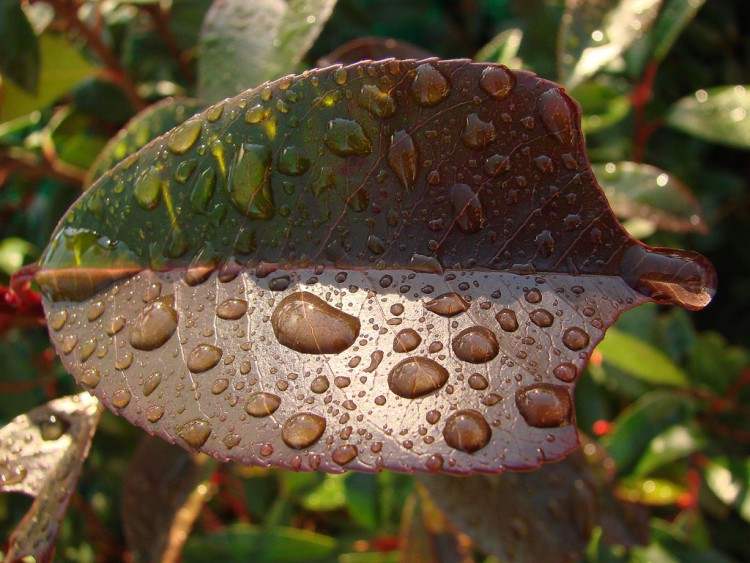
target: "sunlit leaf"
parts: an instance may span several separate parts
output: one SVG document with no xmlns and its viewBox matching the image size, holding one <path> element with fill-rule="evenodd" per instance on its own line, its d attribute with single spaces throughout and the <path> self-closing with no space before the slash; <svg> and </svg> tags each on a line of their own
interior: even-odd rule
<svg viewBox="0 0 750 563">
<path fill-rule="evenodd" d="M 666 429 L 652 439 L 633 472 L 634 476 L 646 476 L 656 469 L 671 462 L 684 458 L 703 447 L 706 442 L 705 436 L 697 429 L 688 425 L 680 424 Z"/>
<path fill-rule="evenodd" d="M 389 58 L 408 59 L 423 59 L 434 55 L 430 52 L 407 41 L 378 37 L 366 37 L 350 41 L 339 47 L 327 55 L 318 59 L 316 65 L 321 68 L 335 64 L 350 64 L 365 60 L 380 60 Z"/>
<path fill-rule="evenodd" d="M 693 19 L 700 8 L 705 4 L 705 0 L 665 0 L 657 21 L 651 33 L 653 44 L 652 59 L 659 62 L 664 59 L 682 31 Z"/>
<path fill-rule="evenodd" d="M 621 87 L 604 80 L 593 79 L 577 86 L 570 94 L 581 104 L 583 109 L 582 122 L 582 129 L 585 134 L 597 132 L 608 128 L 623 120 L 631 110 L 631 102 L 627 92 Z"/>
<path fill-rule="evenodd" d="M 255 0 L 251 3 L 244 0 L 223 0 L 214 2 L 205 19 L 201 32 L 201 55 L 198 67 L 199 96 L 212 103 L 292 72 L 318 36 L 336 4 L 336 0 Z"/>
<path fill-rule="evenodd" d="M 694 95 L 683 98 L 676 103 L 667 114 L 666 121 L 673 128 L 707 141 L 745 149 L 750 148 L 750 96 L 747 92 L 747 86 L 741 85 L 723 86 L 697 91 Z"/>
<path fill-rule="evenodd" d="M 688 492 L 685 486 L 683 486 L 666 479 L 648 478 L 629 476 L 621 481 L 618 485 L 616 491 L 617 496 L 627 501 L 640 503 L 651 506 L 659 506 L 675 504 Z"/>
<path fill-rule="evenodd" d="M 52 339 L 68 371 L 114 410 L 150 432 L 186 447 L 247 464 L 333 472 L 394 470 L 463 473 L 532 467 L 564 456 L 578 444 L 571 396 L 577 377 L 608 326 L 624 311 L 648 300 L 698 309 L 709 303 L 715 287 L 715 272 L 704 258 L 691 252 L 646 247 L 629 237 L 613 217 L 587 163 L 580 132 L 579 108 L 559 87 L 532 74 L 492 65 L 434 59 L 426 61 L 386 61 L 323 69 L 279 80 L 207 109 L 105 174 L 67 213 L 40 262 L 37 279 L 43 290 Z"/>
<path fill-rule="evenodd" d="M 515 68 L 521 68 L 521 60 L 518 56 L 518 54 L 523 36 L 523 31 L 518 28 L 511 28 L 500 33 L 478 51 L 474 57 L 476 61 L 496 63 Z"/>
<path fill-rule="evenodd" d="M 0 5 L 0 75 L 15 82 L 19 86 L 29 93 L 36 93 L 39 79 L 40 55 L 38 41 L 33 29 L 22 8 L 21 3 L 15 0 L 1 0 Z"/>
<path fill-rule="evenodd" d="M 101 411 L 100 402 L 87 393 L 59 398 L 19 416 L 0 430 L 0 492 L 19 492 L 36 498 L 30 509 L 10 537 L 10 548 L 6 554 L 6 561 L 16 561 L 25 556 L 32 556 L 38 561 L 47 561 L 51 559 L 60 524 L 76 485 L 83 461 L 86 457 Z"/>
<path fill-rule="evenodd" d="M 706 483 L 709 488 L 721 501 L 735 509 L 744 520 L 750 522 L 750 459 L 736 460 L 723 457 L 709 460 L 704 469 Z"/>
<path fill-rule="evenodd" d="M 559 36 L 558 61 L 560 79 L 567 88 L 573 88 L 584 79 L 594 74 L 619 56 L 653 24 L 663 0 L 567 0 Z"/>
</svg>

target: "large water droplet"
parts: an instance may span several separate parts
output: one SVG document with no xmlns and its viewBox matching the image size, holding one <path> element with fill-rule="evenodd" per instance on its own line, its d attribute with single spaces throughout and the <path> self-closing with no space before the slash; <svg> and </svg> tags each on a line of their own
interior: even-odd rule
<svg viewBox="0 0 750 563">
<path fill-rule="evenodd" d="M 307 412 L 292 415 L 283 425 L 281 435 L 285 444 L 291 448 L 296 449 L 301 449 L 309 447 L 319 440 L 325 431 L 326 426 L 326 422 L 324 418 L 318 415 Z"/>
<path fill-rule="evenodd" d="M 450 195 L 455 215 L 455 222 L 461 231 L 468 233 L 476 233 L 481 229 L 484 219 L 484 215 L 482 206 L 478 196 L 467 184 L 460 183 L 453 186 Z"/>
<path fill-rule="evenodd" d="M 160 169 L 155 166 L 149 166 L 135 182 L 134 191 L 134 196 L 138 204 L 144 209 L 151 210 L 157 207 L 160 200 L 163 183 L 163 179 Z"/>
<path fill-rule="evenodd" d="M 223 353 L 222 349 L 209 344 L 199 344 L 188 354 L 187 363 L 188 370 L 194 373 L 202 373 L 212 368 L 218 364 L 221 358 Z"/>
<path fill-rule="evenodd" d="M 450 91 L 450 86 L 446 77 L 431 64 L 426 63 L 417 67 L 411 89 L 415 101 L 420 105 L 427 107 L 435 106 L 446 98 Z"/>
<path fill-rule="evenodd" d="M 516 84 L 516 79 L 512 72 L 506 68 L 501 66 L 489 67 L 485 68 L 480 79 L 480 87 L 492 97 L 499 100 L 507 97 Z"/>
<path fill-rule="evenodd" d="M 298 292 L 288 296 L 281 301 L 272 314 L 271 321 L 275 335 L 280 343 L 295 351 L 310 354 L 336 354 L 348 349 L 359 335 L 361 325 L 359 319 L 333 307 L 315 295 L 308 292 Z"/>
<path fill-rule="evenodd" d="M 576 351 L 582 350 L 588 346 L 590 339 L 588 334 L 582 329 L 578 327 L 571 327 L 564 332 L 563 337 L 563 342 L 565 346 L 571 350 Z"/>
<path fill-rule="evenodd" d="M 572 146 L 575 136 L 575 123 L 574 119 L 577 113 L 572 104 L 559 89 L 553 88 L 542 94 L 539 99 L 539 111 L 544 125 L 549 132 L 564 146 Z"/>
<path fill-rule="evenodd" d="M 191 208 L 194 213 L 199 213 L 203 214 L 207 213 L 210 201 L 214 192 L 216 180 L 216 173 L 213 168 L 209 167 L 201 172 L 196 181 L 192 190 L 190 199 L 191 203 Z"/>
<path fill-rule="evenodd" d="M 279 407 L 281 403 L 281 398 L 276 395 L 264 392 L 256 392 L 249 396 L 245 404 L 245 411 L 250 415 L 257 418 L 269 416 L 275 412 Z"/>
<path fill-rule="evenodd" d="M 417 176 L 418 159 L 415 145 L 411 136 L 405 130 L 400 130 L 393 134 L 388 152 L 387 158 L 389 166 L 393 170 L 402 186 L 409 191 L 413 191 Z"/>
<path fill-rule="evenodd" d="M 275 213 L 271 184 L 271 176 L 270 172 L 271 156 L 270 150 L 266 146 L 246 143 L 239 147 L 234 158 L 226 185 L 228 198 L 237 211 L 250 218 L 265 220 L 271 219 Z"/>
<path fill-rule="evenodd" d="M 449 373 L 443 366 L 428 358 L 418 357 L 404 359 L 394 366 L 388 377 L 388 385 L 392 392 L 402 397 L 411 399 L 421 397 L 439 389 L 445 385 L 449 377 Z"/>
<path fill-rule="evenodd" d="M 482 149 L 496 138 L 496 132 L 494 123 L 483 121 L 476 113 L 472 113 L 467 116 L 465 128 L 462 137 L 465 144 L 469 147 L 475 149 Z"/>
<path fill-rule="evenodd" d="M 174 295 L 167 295 L 156 300 L 149 304 L 143 309 L 130 329 L 129 342 L 135 349 L 148 351 L 157 349 L 169 340 L 175 331 L 177 325 L 178 317 L 175 307 Z"/>
<path fill-rule="evenodd" d="M 481 326 L 475 326 L 463 330 L 454 338 L 452 343 L 453 349 L 457 357 L 464 361 L 475 364 L 488 362 L 497 356 L 499 352 L 499 344 L 495 335 L 491 330 Z"/>
<path fill-rule="evenodd" d="M 293 146 L 289 146 L 284 148 L 278 158 L 277 169 L 282 173 L 291 176 L 299 176 L 305 173 L 310 168 L 310 160 L 303 149 Z"/>
<path fill-rule="evenodd" d="M 188 422 L 178 430 L 178 436 L 184 440 L 190 447 L 197 449 L 203 446 L 210 436 L 212 432 L 212 428 L 209 422 L 202 419 L 196 419 Z"/>
<path fill-rule="evenodd" d="M 459 295 L 453 292 L 448 292 L 441 295 L 426 303 L 425 308 L 434 313 L 449 318 L 455 316 L 468 310 L 471 305 Z"/>
<path fill-rule="evenodd" d="M 565 387 L 551 384 L 538 384 L 520 389 L 516 393 L 516 404 L 525 421 L 531 426 L 539 428 L 554 428 L 570 424 L 572 415 L 572 405 L 568 391 Z"/>
<path fill-rule="evenodd" d="M 449 446 L 455 449 L 471 454 L 485 447 L 491 439 L 492 431 L 488 423 L 480 413 L 474 410 L 462 410 L 456 412 L 447 418 L 443 433 L 444 439 Z"/>
<path fill-rule="evenodd" d="M 369 155 L 372 151 L 372 144 L 365 134 L 360 123 L 356 121 L 342 118 L 337 118 L 330 121 L 326 132 L 324 138 L 325 145 L 335 154 L 339 156 L 346 157 L 354 155 L 363 157 Z"/>
<path fill-rule="evenodd" d="M 182 155 L 188 152 L 196 143 L 202 131 L 202 122 L 200 118 L 196 117 L 187 121 L 172 131 L 168 143 L 168 148 L 173 154 Z"/>
<path fill-rule="evenodd" d="M 392 116 L 395 112 L 396 107 L 394 99 L 388 93 L 381 91 L 376 85 L 368 84 L 363 86 L 357 101 L 359 105 L 367 110 L 376 117 L 385 118 Z"/>
<path fill-rule="evenodd" d="M 393 343 L 393 351 L 400 353 L 407 353 L 416 349 L 421 343 L 422 339 L 415 329 L 408 328 L 400 331 L 395 337 Z"/>
</svg>

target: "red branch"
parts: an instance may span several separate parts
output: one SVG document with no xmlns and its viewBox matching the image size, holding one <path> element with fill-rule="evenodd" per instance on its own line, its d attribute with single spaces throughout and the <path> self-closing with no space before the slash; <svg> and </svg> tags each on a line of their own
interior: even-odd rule
<svg viewBox="0 0 750 563">
<path fill-rule="evenodd" d="M 631 96 L 631 101 L 634 108 L 634 114 L 635 128 L 633 152 L 633 160 L 639 163 L 643 161 L 646 144 L 655 131 L 661 126 L 661 120 L 647 121 L 646 116 L 646 108 L 653 96 L 653 88 L 655 79 L 659 66 L 657 62 L 652 61 L 647 65 L 641 80 L 636 86 Z"/>
</svg>

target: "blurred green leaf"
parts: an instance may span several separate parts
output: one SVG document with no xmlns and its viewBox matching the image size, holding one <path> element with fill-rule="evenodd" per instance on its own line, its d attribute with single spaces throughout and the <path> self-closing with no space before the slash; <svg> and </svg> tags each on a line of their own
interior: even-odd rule
<svg viewBox="0 0 750 563">
<path fill-rule="evenodd" d="M 361 526 L 367 529 L 373 530 L 377 528 L 378 522 L 378 497 L 377 476 L 370 474 L 350 473 L 344 482 L 345 490 L 346 506 L 351 517 Z"/>
<path fill-rule="evenodd" d="M 345 507 L 347 502 L 347 493 L 345 487 L 346 475 L 325 475 L 316 487 L 302 497 L 302 506 L 308 510 L 317 511 L 329 511 L 341 509 Z"/>
<path fill-rule="evenodd" d="M 480 49 L 474 56 L 474 60 L 502 64 L 510 68 L 523 68 L 522 60 L 518 56 L 519 51 L 523 37 L 523 31 L 518 28 L 512 28 L 504 31 L 495 36 L 492 40 Z"/>
<path fill-rule="evenodd" d="M 657 390 L 644 395 L 620 414 L 614 421 L 612 431 L 602 439 L 602 445 L 607 448 L 617 467 L 620 474 L 628 473 L 642 456 L 651 441 L 669 427 L 686 422 L 693 413 L 696 407 L 694 398 L 684 395 L 679 395 L 667 390 Z"/>
<path fill-rule="evenodd" d="M 25 91 L 33 95 L 38 91 L 40 64 L 40 54 L 38 41 L 33 29 L 18 0 L 0 0 L 0 74 L 3 78 L 12 80 Z"/>
<path fill-rule="evenodd" d="M 746 368 L 750 362 L 750 357 L 746 349 L 729 345 L 724 337 L 716 333 L 710 332 L 705 332 L 697 336 L 694 346 L 689 352 L 688 361 L 688 367 L 692 382 L 707 387 L 719 395 L 724 395 L 732 384 L 739 378 L 742 370 Z"/>
<path fill-rule="evenodd" d="M 30 258 L 38 256 L 38 249 L 31 243 L 19 237 L 9 237 L 4 239 L 0 240 L 0 271 L 9 276 L 19 269 L 23 264 L 28 262 Z"/>
<path fill-rule="evenodd" d="M 660 63 L 669 52 L 680 34 L 695 16 L 699 9 L 704 5 L 706 0 L 665 0 L 663 7 L 651 34 L 653 41 L 652 59 Z"/>
<path fill-rule="evenodd" d="M 746 91 L 750 86 L 736 85 L 732 86 L 723 86 L 699 90 L 693 95 L 681 99 L 670 109 L 666 116 L 666 122 L 675 129 L 704 140 L 728 146 L 746 149 L 750 148 L 750 94 Z"/>
<path fill-rule="evenodd" d="M 659 506 L 675 504 L 688 492 L 686 488 L 671 481 L 666 479 L 645 478 L 635 477 L 628 477 L 619 482 L 616 491 L 616 495 L 622 499 L 631 502 L 635 502 L 651 506 Z"/>
<path fill-rule="evenodd" d="M 1 117 L 2 121 L 7 121 L 30 113 L 35 110 L 44 108 L 64 94 L 68 92 L 83 79 L 92 74 L 96 69 L 78 50 L 71 46 L 67 38 L 59 34 L 45 33 L 40 36 L 41 66 L 39 81 L 38 94 L 34 95 L 29 94 L 13 84 L 6 81 L 2 85 L 4 92 Z"/>
<path fill-rule="evenodd" d="M 235 524 L 220 532 L 212 534 L 194 534 L 188 540 L 183 551 L 183 559 L 184 563 L 212 561 L 220 561 L 224 563 L 274 563 L 313 562 L 331 556 L 336 549 L 337 541 L 331 537 L 299 529 L 279 527 L 263 528 L 242 524 Z"/>
<path fill-rule="evenodd" d="M 559 35 L 558 58 L 558 69 L 560 80 L 567 88 L 572 89 L 586 78 L 594 74 L 617 58 L 652 25 L 656 18 L 662 0 L 566 0 L 565 10 Z"/>
<path fill-rule="evenodd" d="M 715 549 L 698 547 L 693 544 L 691 535 L 683 533 L 679 528 L 662 520 L 654 519 L 652 523 L 652 542 L 649 546 L 642 548 L 637 547 L 632 550 L 630 563 L 730 563 L 734 560 Z"/>
<path fill-rule="evenodd" d="M 58 160 L 85 171 L 92 165 L 98 155 L 107 143 L 107 138 L 102 135 L 96 133 L 93 129 L 90 118 L 82 112 L 67 106 L 56 112 L 47 128 L 48 133 L 47 142 L 48 154 L 54 154 Z"/>
<path fill-rule="evenodd" d="M 652 439 L 633 471 L 634 476 L 642 477 L 650 475 L 654 470 L 667 464 L 686 457 L 702 448 L 706 443 L 706 438 L 701 431 L 690 425 L 680 424 L 668 428 Z"/>
<path fill-rule="evenodd" d="M 705 482 L 714 494 L 727 505 L 735 509 L 745 521 L 750 522 L 750 457 L 743 460 L 732 459 L 725 457 L 710 459 L 704 468 Z"/>
<path fill-rule="evenodd" d="M 121 124 L 133 117 L 134 111 L 128 99 L 120 87 L 113 82 L 94 78 L 88 78 L 80 82 L 73 91 L 73 100 L 76 107 L 91 116 L 110 123 Z"/>
<path fill-rule="evenodd" d="M 585 133 L 592 133 L 606 129 L 623 120 L 629 113 L 631 106 L 630 98 L 623 88 L 602 80 L 591 80 L 580 84 L 570 93 L 581 105 L 583 109 L 582 122 L 582 128 Z"/>
<path fill-rule="evenodd" d="M 201 56 L 198 69 L 198 88 L 200 96 L 209 102 L 215 102 L 271 80 L 293 72 L 297 65 L 321 31 L 337 0 L 260 0 L 250 3 L 243 0 L 226 0 L 214 3 L 206 16 L 201 33 Z"/>
<path fill-rule="evenodd" d="M 688 376 L 662 352 L 648 342 L 639 339 L 613 327 L 609 329 L 604 339 L 599 345 L 598 350 L 603 356 L 605 364 L 610 364 L 622 370 L 631 376 L 650 384 L 683 387 L 690 387 Z"/>
</svg>

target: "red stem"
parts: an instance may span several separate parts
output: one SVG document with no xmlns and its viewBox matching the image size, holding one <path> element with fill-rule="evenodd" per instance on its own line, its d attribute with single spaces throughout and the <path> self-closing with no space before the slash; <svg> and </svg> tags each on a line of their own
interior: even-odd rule
<svg viewBox="0 0 750 563">
<path fill-rule="evenodd" d="M 646 145 L 648 141 L 653 134 L 661 125 L 661 121 L 647 121 L 646 114 L 646 110 L 649 103 L 653 96 L 653 88 L 655 79 L 659 66 L 657 62 L 651 61 L 646 67 L 641 81 L 637 84 L 631 96 L 631 99 L 634 109 L 635 130 L 633 152 L 633 160 L 639 163 L 643 161 Z"/>
</svg>

